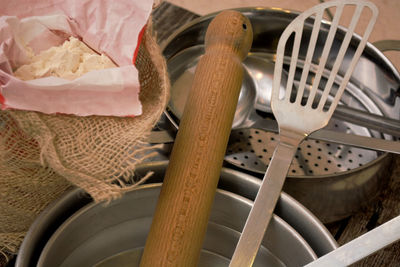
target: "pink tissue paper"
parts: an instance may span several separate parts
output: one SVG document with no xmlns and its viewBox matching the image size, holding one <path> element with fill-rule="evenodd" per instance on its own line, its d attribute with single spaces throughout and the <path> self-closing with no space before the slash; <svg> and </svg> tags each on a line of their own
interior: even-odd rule
<svg viewBox="0 0 400 267">
<path fill-rule="evenodd" d="M 2 109 L 15 109 L 37 111 L 50 114 L 55 113 L 73 114 L 81 116 L 95 115 L 116 116 L 136 116 L 141 114 L 142 108 L 139 99 L 140 84 L 138 78 L 138 71 L 133 64 L 135 52 L 140 44 L 140 36 L 152 10 L 153 0 L 120 0 L 116 1 L 102 0 L 42 0 L 38 1 L 24 0 L 13 0 L 0 7 L 0 105 Z M 118 67 L 88 72 L 73 80 L 68 80 L 56 77 L 48 77 L 25 81 L 15 78 L 12 72 L 19 66 L 27 63 L 28 58 L 25 50 L 26 46 L 31 47 L 36 54 L 51 47 L 60 45 L 71 36 L 78 38 L 98 53 L 106 55 L 114 61 Z"/>
</svg>

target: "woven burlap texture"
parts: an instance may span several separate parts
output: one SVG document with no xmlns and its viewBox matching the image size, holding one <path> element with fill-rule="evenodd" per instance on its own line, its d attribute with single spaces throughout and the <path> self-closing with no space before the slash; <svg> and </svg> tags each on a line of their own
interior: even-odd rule
<svg viewBox="0 0 400 267">
<path fill-rule="evenodd" d="M 152 33 L 152 27 L 148 23 L 136 60 L 141 87 L 140 98 L 143 108 L 143 115 L 132 118 L 104 117 L 99 116 L 81 117 L 69 115 L 50 115 L 26 111 L 0 111 L 0 118 L 0 265 L 8 260 L 8 256 L 16 253 L 29 227 L 40 212 L 52 201 L 57 198 L 72 185 L 78 186 L 88 192 L 95 201 L 108 201 L 120 197 L 124 192 L 132 189 L 141 182 L 134 179 L 135 166 L 153 154 L 148 153 L 150 146 L 143 142 L 160 117 L 166 105 L 169 94 L 169 82 L 165 61 Z"/>
</svg>

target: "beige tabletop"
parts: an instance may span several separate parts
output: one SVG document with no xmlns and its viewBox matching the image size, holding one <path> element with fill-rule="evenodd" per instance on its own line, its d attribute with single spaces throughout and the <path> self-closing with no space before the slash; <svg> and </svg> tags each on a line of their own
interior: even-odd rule
<svg viewBox="0 0 400 267">
<path fill-rule="evenodd" d="M 303 11 L 319 3 L 324 0 L 202 0 L 198 1 L 188 0 L 167 0 L 171 3 L 200 15 L 204 15 L 212 12 L 231 8 L 257 6 L 282 8 L 299 11 Z M 368 0 L 376 4 L 379 10 L 379 16 L 377 22 L 369 40 L 371 43 L 382 40 L 400 40 L 400 21 L 398 20 L 400 16 L 400 0 Z M 384 53 L 395 66 L 400 71 L 400 51 L 389 51 Z"/>
</svg>

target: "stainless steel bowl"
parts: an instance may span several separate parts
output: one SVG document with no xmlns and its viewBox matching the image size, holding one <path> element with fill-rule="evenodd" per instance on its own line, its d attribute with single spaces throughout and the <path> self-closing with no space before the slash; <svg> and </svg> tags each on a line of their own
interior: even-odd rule
<svg viewBox="0 0 400 267">
<path fill-rule="evenodd" d="M 293 162 L 285 184 L 284 190 L 307 207 L 324 222 L 331 222 L 342 219 L 355 213 L 365 206 L 371 204 L 387 184 L 393 158 L 390 154 L 371 151 L 346 146 L 314 141 L 309 141 L 302 144 Z M 400 77 L 398 72 L 386 57 L 371 44 L 368 44 L 357 66 L 342 98 L 342 103 L 351 107 L 399 119 L 400 115 L 400 107 L 397 95 L 400 93 Z M 171 76 L 171 103 L 167 111 L 167 117 L 177 126 L 179 122 L 179 109 L 176 104 L 182 105 L 182 92 L 176 90 L 184 88 L 181 83 L 190 75 L 203 51 L 204 35 L 209 22 L 217 13 L 213 13 L 195 20 L 179 29 L 165 43 L 163 49 Z M 259 60 L 273 60 L 280 35 L 290 22 L 299 13 L 286 10 L 262 8 L 243 8 L 237 9 L 249 18 L 252 24 L 254 33 L 252 49 L 244 65 L 248 72 L 241 90 L 258 82 L 266 74 L 251 73 L 253 62 Z M 272 151 L 271 147 L 276 139 L 270 133 L 256 129 L 246 129 L 239 131 L 233 131 L 225 160 L 227 166 L 234 167 L 261 177 L 268 165 Z M 328 127 L 335 130 L 377 137 L 391 138 L 386 135 L 349 123 L 333 119 Z M 340 40 L 346 31 L 343 27 L 336 37 L 334 49 L 338 49 Z M 320 28 L 323 33 L 329 29 L 329 22 L 325 21 Z M 312 20 L 305 24 L 305 29 L 312 29 Z M 354 34 L 352 42 L 357 42 L 360 38 Z M 302 47 L 299 55 L 305 54 L 306 48 Z M 317 43 L 317 49 L 322 49 L 322 43 Z"/>
<path fill-rule="evenodd" d="M 116 262 L 123 252 L 125 254 L 134 253 L 143 249 L 149 229 L 161 186 L 161 184 L 148 184 L 124 195 L 121 199 L 114 201 L 107 205 L 103 203 L 92 203 L 81 209 L 64 222 L 51 237 L 42 251 L 37 266 L 58 266 L 62 267 L 73 266 L 88 266 L 99 265 L 103 262 L 111 261 Z M 227 191 L 217 190 L 200 259 L 200 266 L 218 266 L 222 263 L 227 266 L 251 207 L 252 201 Z M 301 266 L 313 260 L 316 256 L 310 247 L 299 234 L 278 216 L 274 216 L 273 220 L 263 242 L 263 247 L 255 259 L 255 266 Z M 138 261 L 130 263 L 130 266 L 138 266 L 140 257 L 137 257 Z"/>
<path fill-rule="evenodd" d="M 159 185 L 149 185 L 147 190 L 134 192 L 106 207 L 102 204 L 87 203 L 91 200 L 81 190 L 75 189 L 50 206 L 39 216 L 26 235 L 17 257 L 16 267 L 36 265 L 39 255 L 44 253 L 49 257 L 66 255 L 75 246 L 82 242 L 94 242 L 84 254 L 95 253 L 106 240 L 106 250 L 111 250 L 102 256 L 92 256 L 88 258 L 97 257 L 98 262 L 106 260 L 103 264 L 114 263 L 116 259 L 121 262 L 125 259 L 134 260 L 140 255 L 140 250 L 135 250 L 135 243 L 131 240 L 124 242 L 124 236 L 133 236 L 136 232 L 140 237 L 138 242 L 144 246 L 143 230 L 150 224 L 141 225 L 141 230 L 131 227 L 127 230 L 112 228 L 119 234 L 123 233 L 122 240 L 118 237 L 111 238 L 115 234 L 94 236 L 94 233 L 111 230 L 108 226 L 125 220 L 127 224 L 134 223 L 131 219 L 146 214 L 148 220 L 154 206 Z M 314 251 L 317 256 L 322 256 L 337 247 L 335 240 L 321 223 L 304 207 L 286 194 L 282 193 L 275 212 L 282 220 L 277 219 L 275 224 L 282 232 L 277 236 L 269 234 L 265 244 L 272 254 L 263 249 L 265 258 L 260 258 L 259 261 L 282 259 L 292 267 L 293 261 L 287 262 L 286 256 L 293 251 L 281 242 L 291 240 L 292 244 L 297 244 L 301 248 L 296 248 L 298 256 L 290 255 L 296 262 L 306 258 L 310 259 Z M 218 257 L 207 252 L 203 253 L 203 266 L 213 266 L 208 263 L 226 263 L 227 259 L 233 250 L 238 234 L 250 209 L 251 202 L 235 194 L 225 191 L 220 191 L 216 201 L 217 205 L 212 217 L 213 223 L 209 238 L 214 238 L 218 233 L 223 239 L 231 237 L 231 244 L 214 246 L 215 240 L 206 241 L 210 249 L 220 253 Z M 222 168 L 219 188 L 231 191 L 254 193 L 259 184 L 259 180 L 249 175 L 229 169 Z M 136 175 L 140 176 L 144 175 L 149 171 L 155 171 L 149 183 L 156 183 L 162 181 L 168 161 L 147 163 L 138 167 Z M 143 199 L 150 197 L 140 205 L 135 199 L 139 198 Z M 78 222 L 75 234 L 71 232 L 72 226 Z M 115 247 L 109 243 L 108 237 L 116 241 Z M 98 219 L 86 217 L 91 211 Z M 223 231 L 220 225 L 228 226 L 231 230 Z M 271 241 L 284 236 L 286 240 L 278 241 Z M 58 248 L 53 247 L 54 243 L 62 244 Z M 126 247 L 122 249 L 119 243 L 124 243 Z M 61 227 L 62 221 L 69 217 Z M 88 221 L 82 222 L 84 216 Z M 103 238 L 100 242 L 94 241 Z M 53 232 L 58 228 L 57 233 Z M 48 247 L 43 251 L 44 246 Z M 55 266 L 60 266 L 54 262 Z"/>
</svg>

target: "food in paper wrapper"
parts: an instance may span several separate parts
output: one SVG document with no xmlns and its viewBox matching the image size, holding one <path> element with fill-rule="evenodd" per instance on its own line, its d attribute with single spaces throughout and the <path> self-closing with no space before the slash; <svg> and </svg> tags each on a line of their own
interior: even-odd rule
<svg viewBox="0 0 400 267">
<path fill-rule="evenodd" d="M 134 64 L 143 31 L 152 8 L 152 1 L 124 1 L 116 3 L 112 1 L 80 1 L 76 0 L 60 1 L 38 1 L 33 4 L 27 0 L 10 1 L 9 3 L 0 7 L 1 14 L 6 14 L 0 18 L 0 109 L 14 109 L 36 111 L 48 114 L 71 114 L 81 116 L 99 115 L 104 116 L 137 116 L 142 114 L 142 106 L 139 98 L 140 86 L 137 69 Z M 67 69 L 76 67 L 75 63 L 76 55 L 63 54 L 56 47 L 63 45 L 70 37 L 75 38 L 70 40 L 70 45 L 76 44 L 77 38 L 100 55 L 100 61 L 95 58 L 90 57 L 86 59 L 86 64 L 81 64 L 81 69 L 69 73 Z M 106 68 L 95 66 L 107 57 L 117 66 Z M 54 59 L 59 58 L 60 62 L 46 63 L 44 56 L 49 56 Z M 64 66 L 66 71 L 61 70 Z"/>
<path fill-rule="evenodd" d="M 70 37 L 69 41 L 65 41 L 62 45 L 53 47 L 46 50 L 37 55 L 32 54 L 30 57 L 31 58 L 29 63 L 21 66 L 13 73 L 18 78 L 25 81 L 46 77 L 53 76 L 70 80 L 75 79 L 90 71 L 117 67 L 105 54 L 99 55 L 78 39 L 74 37 Z"/>
<path fill-rule="evenodd" d="M 135 166 L 151 156 L 154 148 L 143 141 L 159 119 L 167 104 L 170 87 L 165 60 L 155 39 L 150 16 L 153 2 L 148 0 L 123 0 L 117 1 L 95 0 L 12 0 L 0 6 L 0 51 L 0 109 L 0 174 L 0 266 L 4 266 L 17 252 L 26 232 L 39 213 L 71 185 L 78 186 L 90 194 L 96 202 L 115 199 L 134 188 L 147 177 L 135 177 Z M 61 46 L 69 39 L 77 38 L 99 54 L 104 54 L 118 66 L 104 69 L 90 70 L 78 77 L 67 77 L 47 76 L 49 70 L 44 70 L 45 77 L 36 77 L 32 80 L 22 80 L 14 76 L 20 66 L 31 64 L 32 57 L 46 50 Z M 93 59 L 88 59 L 85 64 L 91 65 Z M 89 116 L 85 115 L 108 115 L 104 116 Z"/>
</svg>

